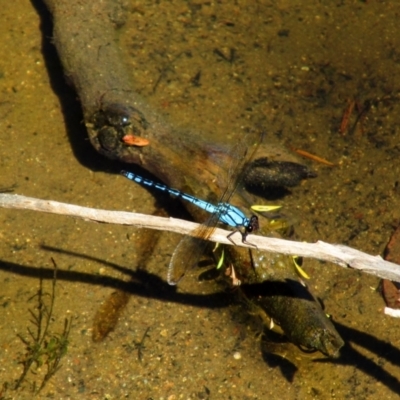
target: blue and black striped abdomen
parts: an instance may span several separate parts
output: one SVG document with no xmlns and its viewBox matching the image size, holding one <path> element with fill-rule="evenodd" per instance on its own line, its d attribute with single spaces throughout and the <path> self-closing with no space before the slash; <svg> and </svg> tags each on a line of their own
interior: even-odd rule
<svg viewBox="0 0 400 400">
<path fill-rule="evenodd" d="M 147 179 L 133 173 L 125 171 L 121 171 L 122 175 L 135 182 L 149 187 L 153 187 L 161 191 L 167 192 L 171 195 L 181 198 L 189 202 L 210 213 L 214 213 L 218 211 L 217 207 L 211 203 L 205 201 L 197 198 L 193 196 L 180 191 L 176 189 L 171 188 L 166 185 L 154 182 L 154 181 Z"/>
<path fill-rule="evenodd" d="M 245 227 L 247 230 L 250 225 L 250 221 L 240 209 L 228 203 L 220 203 L 216 206 L 210 203 L 193 196 L 167 186 L 142 177 L 127 171 L 121 171 L 122 175 L 135 182 L 146 186 L 153 187 L 161 191 L 167 192 L 172 195 L 183 199 L 210 213 L 215 213 L 218 217 L 218 221 L 219 221 L 235 228 Z"/>
</svg>

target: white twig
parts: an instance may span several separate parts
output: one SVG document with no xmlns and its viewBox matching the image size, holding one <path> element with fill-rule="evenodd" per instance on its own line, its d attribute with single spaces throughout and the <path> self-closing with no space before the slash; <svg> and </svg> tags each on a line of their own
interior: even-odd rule
<svg viewBox="0 0 400 400">
<path fill-rule="evenodd" d="M 92 221 L 107 223 L 127 225 L 158 230 L 164 230 L 182 234 L 191 234 L 199 224 L 174 218 L 166 218 L 136 213 L 95 209 L 53 201 L 37 199 L 18 195 L 0 193 L 0 207 L 6 208 L 31 210 L 76 217 Z M 334 263 L 344 267 L 349 267 L 390 280 L 400 281 L 400 265 L 383 260 L 380 256 L 373 256 L 343 245 L 334 245 L 319 241 L 315 243 L 294 242 L 282 239 L 251 235 L 249 241 L 261 250 L 313 258 Z M 233 244 L 226 238 L 230 232 L 217 228 L 208 240 L 229 245 Z M 237 246 L 251 247 L 242 243 L 237 234 Z"/>
</svg>

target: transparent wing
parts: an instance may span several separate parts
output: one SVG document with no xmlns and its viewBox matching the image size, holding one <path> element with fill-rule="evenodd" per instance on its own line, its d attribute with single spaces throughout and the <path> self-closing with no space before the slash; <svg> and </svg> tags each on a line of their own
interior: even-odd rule
<svg viewBox="0 0 400 400">
<path fill-rule="evenodd" d="M 176 285 L 185 275 L 188 271 L 196 266 L 199 259 L 206 249 L 208 244 L 207 240 L 214 231 L 220 218 L 220 213 L 215 213 L 202 225 L 193 232 L 195 237 L 190 236 L 186 236 L 180 241 L 173 254 L 168 269 L 167 280 L 170 285 Z M 243 168 L 248 161 L 252 159 L 263 137 L 263 133 L 255 142 L 252 151 L 248 151 L 250 145 L 248 142 L 250 134 L 245 136 L 234 148 L 230 153 L 231 163 L 228 173 L 228 181 L 220 199 L 218 203 L 224 203 L 229 201 L 235 190 L 240 179 L 239 177 L 243 171 Z"/>
<path fill-rule="evenodd" d="M 171 285 L 177 285 L 188 271 L 195 267 L 202 254 L 204 253 L 209 243 L 207 240 L 215 230 L 218 219 L 218 214 L 213 214 L 207 221 L 206 223 L 199 226 L 193 233 L 195 237 L 187 235 L 179 242 L 171 258 L 168 269 L 167 278 L 167 282 Z"/>
<path fill-rule="evenodd" d="M 230 152 L 230 156 L 231 162 L 227 174 L 227 181 L 223 192 L 219 201 L 221 203 L 229 202 L 229 200 L 235 192 L 245 172 L 245 166 L 253 159 L 256 152 L 264 137 L 264 132 L 261 132 L 256 138 L 250 133 L 245 134 L 236 144 Z"/>
</svg>

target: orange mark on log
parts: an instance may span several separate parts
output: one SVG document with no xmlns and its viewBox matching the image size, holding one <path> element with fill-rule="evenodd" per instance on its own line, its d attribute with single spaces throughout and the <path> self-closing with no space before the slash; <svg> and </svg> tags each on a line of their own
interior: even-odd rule
<svg viewBox="0 0 400 400">
<path fill-rule="evenodd" d="M 122 137 L 122 140 L 126 145 L 131 146 L 136 146 L 141 147 L 149 145 L 149 140 L 141 137 L 129 134 Z"/>
</svg>

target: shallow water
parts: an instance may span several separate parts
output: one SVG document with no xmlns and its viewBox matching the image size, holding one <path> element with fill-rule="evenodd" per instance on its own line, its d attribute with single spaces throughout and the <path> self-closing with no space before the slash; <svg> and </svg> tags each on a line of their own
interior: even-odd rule
<svg viewBox="0 0 400 400">
<path fill-rule="evenodd" d="M 119 39 L 138 91 L 179 126 L 190 126 L 220 138 L 244 126 L 264 126 L 269 140 L 308 151 L 335 163 L 334 168 L 304 160 L 319 176 L 290 191 L 279 203 L 294 221 L 299 239 L 346 244 L 372 254 L 381 254 L 399 220 L 399 58 L 400 38 L 396 31 L 400 6 L 387 2 L 246 2 L 226 3 L 173 1 L 159 4 L 132 1 L 127 25 L 121 29 Z M 347 344 L 338 360 L 314 360 L 288 345 L 278 349 L 298 370 L 281 358 L 274 363 L 263 356 L 255 322 L 227 297 L 217 296 L 208 301 L 200 295 L 220 290 L 215 286 L 187 279 L 177 293 L 150 274 L 144 277 L 144 290 L 131 286 L 132 294 L 115 330 L 101 343 L 92 343 L 92 326 L 98 308 L 117 287 L 130 280 L 130 272 L 139 266 L 135 251 L 143 242 L 143 233 L 136 229 L 92 223 L 62 217 L 15 210 L 0 210 L 0 269 L 2 317 L 0 321 L 0 382 L 11 382 L 20 375 L 23 346 L 17 334 L 25 335 L 35 301 L 30 299 L 38 289 L 40 268 L 51 270 L 51 255 L 59 267 L 53 331 L 60 332 L 65 316 L 74 316 L 68 352 L 62 366 L 39 396 L 61 399 L 150 399 L 260 399 L 282 396 L 295 399 L 362 398 L 396 398 L 399 391 L 399 321 L 382 314 L 384 303 L 377 291 L 378 279 L 328 264 L 306 259 L 304 267 L 312 278 L 310 287 L 322 299 Z M 40 19 L 31 2 L 19 0 L 1 5 L 0 45 L 0 164 L 1 188 L 16 185 L 14 193 L 94 207 L 152 213 L 158 207 L 155 200 L 146 190 L 115 175 L 116 165 L 96 154 L 87 141 L 74 93 L 66 86 L 56 61 L 49 55 L 43 58 Z M 163 279 L 175 239 L 166 234 L 162 236 L 145 270 Z M 343 112 L 352 100 L 357 104 L 345 134 L 339 132 Z M 8 397 L 31 398 L 27 389 L 20 393 L 7 392 Z M 137 347 L 148 327 L 140 363 Z M 356 125 L 356 110 L 366 109 Z"/>
</svg>

